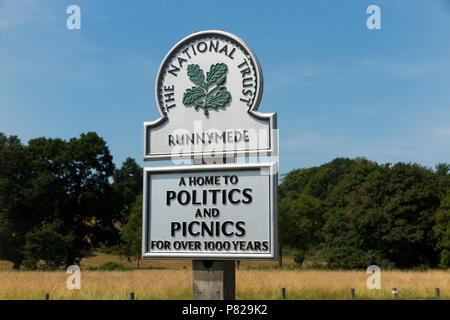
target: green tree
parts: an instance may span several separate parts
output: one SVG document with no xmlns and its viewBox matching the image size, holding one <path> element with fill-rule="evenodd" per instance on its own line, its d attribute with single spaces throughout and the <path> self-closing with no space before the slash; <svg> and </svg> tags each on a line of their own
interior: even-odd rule
<svg viewBox="0 0 450 320">
<path fill-rule="evenodd" d="M 282 199 L 279 204 L 280 220 L 279 226 L 280 238 L 281 243 L 290 247 L 296 249 L 297 253 L 294 258 L 296 263 L 302 266 L 306 253 L 311 249 L 318 245 L 321 237 L 320 232 L 322 225 L 322 200 L 306 195 L 301 194 L 296 200 L 292 201 L 288 199 Z"/>
<path fill-rule="evenodd" d="M 25 147 L 16 136 L 7 137 L 4 133 L 0 133 L 0 260 L 7 260 L 13 262 L 13 268 L 18 270 L 24 258 L 23 248 L 26 233 L 32 230 L 35 225 L 39 223 L 40 219 L 38 215 L 34 213 L 32 209 L 31 198 L 33 186 L 31 178 L 32 172 L 27 155 Z"/>
<path fill-rule="evenodd" d="M 122 164 L 122 168 L 114 170 L 113 179 L 113 189 L 117 196 L 116 198 L 118 202 L 116 206 L 121 214 L 121 219 L 124 220 L 128 219 L 129 212 L 132 206 L 135 202 L 138 195 L 142 194 L 143 184 L 143 169 L 137 164 L 135 160 L 131 158 L 127 158 Z"/>
<path fill-rule="evenodd" d="M 142 195 L 137 195 L 136 200 L 132 206 L 128 217 L 120 232 L 121 243 L 120 248 L 120 254 L 129 260 L 127 261 L 136 260 L 138 269 L 139 268 L 139 264 L 142 253 L 141 249 L 142 247 L 142 209 L 143 199 Z"/>
<path fill-rule="evenodd" d="M 118 231 L 114 226 L 114 221 L 119 218 L 119 214 L 114 209 L 114 194 L 109 180 L 112 176 L 114 167 L 110 153 L 105 141 L 92 131 L 69 141 L 41 138 L 30 140 L 27 148 L 27 152 L 31 160 L 33 188 L 30 193 L 32 207 L 30 211 L 39 217 L 39 223 L 25 235 L 26 241 L 24 248 L 24 254 L 28 268 L 37 267 L 40 260 L 44 260 L 46 267 L 55 267 L 62 265 L 78 264 L 82 258 L 94 247 L 105 241 L 111 241 L 119 238 Z M 22 215 L 27 216 L 29 212 L 22 212 Z M 50 245 L 49 241 L 55 242 Z"/>
<path fill-rule="evenodd" d="M 446 197 L 442 201 L 439 209 L 436 215 L 436 223 L 433 230 L 437 239 L 437 243 L 436 248 L 439 254 L 440 260 L 440 267 L 446 268 L 450 268 L 450 190 L 448 190 Z"/>
<path fill-rule="evenodd" d="M 435 176 L 432 170 L 413 164 L 398 163 L 392 167 L 388 164 L 383 166 L 368 162 L 361 162 L 354 169 L 350 175 L 345 176 L 327 199 L 327 205 L 326 222 L 324 228 L 325 242 L 329 266 L 333 268 L 357 268 L 366 267 L 370 264 L 376 264 L 385 267 L 409 268 L 414 267 L 430 267 L 435 266 L 437 261 L 434 249 L 434 243 L 432 229 L 439 200 Z"/>
<path fill-rule="evenodd" d="M 450 190 L 450 164 L 442 163 L 441 163 L 437 165 L 435 171 L 437 176 L 439 189 L 439 194 L 441 199 L 445 198 L 447 194 L 447 191 Z"/>
<path fill-rule="evenodd" d="M 47 269 L 54 269 L 64 264 L 67 252 L 70 250 L 70 245 L 74 240 L 76 236 L 73 232 L 64 235 L 59 232 L 62 228 L 62 221 L 56 218 L 52 223 L 41 228 L 26 234 L 26 242 L 24 246 L 25 255 L 24 266 L 28 269 L 36 269 L 40 260 L 44 260 L 44 264 L 40 267 Z"/>
</svg>

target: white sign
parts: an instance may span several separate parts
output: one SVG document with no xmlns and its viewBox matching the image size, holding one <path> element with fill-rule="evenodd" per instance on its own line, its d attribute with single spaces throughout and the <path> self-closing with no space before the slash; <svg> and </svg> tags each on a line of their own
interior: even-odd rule
<svg viewBox="0 0 450 320">
<path fill-rule="evenodd" d="M 183 39 L 172 48 L 164 59 L 158 71 L 155 91 L 158 110 L 161 117 L 156 121 L 144 123 L 144 160 L 167 160 L 171 159 L 200 157 L 209 159 L 215 156 L 277 155 L 276 132 L 277 126 L 275 113 L 265 114 L 257 112 L 263 89 L 263 80 L 262 73 L 258 60 L 252 51 L 241 39 L 227 32 L 215 30 L 194 33 Z"/>
<path fill-rule="evenodd" d="M 144 181 L 143 232 L 143 258 L 200 259 L 204 260 L 231 259 L 239 260 L 246 259 L 277 259 L 277 215 L 276 211 L 277 175 L 276 163 L 209 165 L 182 166 L 145 168 Z"/>
</svg>

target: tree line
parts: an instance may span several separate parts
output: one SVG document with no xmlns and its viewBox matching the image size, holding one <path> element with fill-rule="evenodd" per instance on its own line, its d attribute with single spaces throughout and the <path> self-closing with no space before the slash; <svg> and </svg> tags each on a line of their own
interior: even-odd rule
<svg viewBox="0 0 450 320">
<path fill-rule="evenodd" d="M 322 256 L 329 268 L 365 268 L 373 263 L 385 268 L 450 267 L 450 164 L 438 164 L 434 170 L 419 165 L 402 163 L 381 165 L 362 158 L 353 159 L 339 158 L 318 167 L 294 170 L 284 176 L 279 187 L 279 242 L 282 249 L 294 252 L 296 262 L 301 266 L 307 256 Z M 51 269 L 78 263 L 95 249 L 121 255 L 139 262 L 141 251 L 142 197 L 142 169 L 133 158 L 128 158 L 116 169 L 106 142 L 93 131 L 68 140 L 45 138 L 32 139 L 25 145 L 16 137 L 0 133 L 0 260 L 12 261 L 14 268 L 34 269 L 38 268 Z"/>
<path fill-rule="evenodd" d="M 114 248 L 126 256 L 131 256 L 126 234 L 130 232 L 129 219 L 136 197 L 142 193 L 142 170 L 133 159 L 128 158 L 119 169 L 115 168 L 109 149 L 105 141 L 94 132 L 90 132 L 69 140 L 40 138 L 30 140 L 27 145 L 22 144 L 18 137 L 0 133 L 0 260 L 7 260 L 12 262 L 15 269 L 22 267 L 29 269 L 42 268 L 52 269 L 62 266 L 77 264 L 93 250 L 101 247 Z"/>
<path fill-rule="evenodd" d="M 367 267 L 374 264 L 384 268 L 415 268 L 450 267 L 450 164 L 438 164 L 434 170 L 417 164 L 401 163 L 380 165 L 375 162 L 360 158 L 354 159 L 338 158 L 319 167 L 294 170 L 287 174 L 279 187 L 279 232 L 281 245 L 295 249 L 295 259 L 301 266 L 306 255 L 320 254 L 326 261 L 328 268 L 350 269 Z"/>
</svg>

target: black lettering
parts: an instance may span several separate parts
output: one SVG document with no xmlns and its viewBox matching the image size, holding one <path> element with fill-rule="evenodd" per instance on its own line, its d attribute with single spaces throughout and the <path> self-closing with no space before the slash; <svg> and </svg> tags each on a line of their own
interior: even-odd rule
<svg viewBox="0 0 450 320">
<path fill-rule="evenodd" d="M 171 236 L 173 237 L 175 236 L 175 232 L 180 230 L 181 226 L 182 225 L 178 222 L 171 222 Z"/>
<path fill-rule="evenodd" d="M 182 233 L 183 237 L 186 237 L 187 233 L 186 234 L 187 228 L 187 224 L 188 223 L 184 222 L 181 224 L 183 225 L 182 229 Z"/>
<path fill-rule="evenodd" d="M 248 65 L 246 60 L 244 60 L 244 62 L 239 65 L 238 64 L 238 68 L 240 68 L 244 66 L 247 66 Z"/>
<path fill-rule="evenodd" d="M 235 235 L 239 237 L 245 236 L 246 232 L 245 227 L 244 229 L 245 223 L 244 221 L 238 221 L 236 224 L 236 229 L 241 233 L 237 233 L 236 231 Z"/>
<path fill-rule="evenodd" d="M 228 47 L 225 43 L 225 46 L 218 52 L 220 53 L 224 52 L 225 55 L 228 55 Z"/>
<path fill-rule="evenodd" d="M 234 59 L 234 57 L 232 56 L 236 49 L 237 48 L 233 48 L 231 52 L 229 53 L 228 57 L 232 59 Z"/>
<path fill-rule="evenodd" d="M 183 58 L 179 57 L 178 58 L 178 62 L 181 69 L 182 67 L 182 63 L 187 62 L 187 60 Z"/>
<path fill-rule="evenodd" d="M 217 193 L 221 191 L 220 189 L 213 189 L 208 191 L 211 193 L 212 193 L 212 204 L 216 205 L 217 203 Z"/>
<path fill-rule="evenodd" d="M 251 77 L 247 77 L 249 78 L 244 78 L 242 81 L 243 87 L 252 87 L 253 85 L 253 78 Z"/>
<path fill-rule="evenodd" d="M 202 202 L 198 202 L 197 199 L 197 190 L 193 190 L 192 193 L 192 204 L 195 205 L 200 205 L 201 203 Z"/>
<path fill-rule="evenodd" d="M 233 193 L 238 192 L 238 193 L 242 192 L 238 189 L 234 189 L 230 190 L 230 191 L 228 195 L 228 199 L 230 203 L 236 204 L 241 202 L 241 200 L 240 199 L 236 200 L 233 199 Z"/>
<path fill-rule="evenodd" d="M 243 78 L 246 74 L 249 74 L 250 76 L 251 72 L 250 68 L 245 68 L 247 69 L 241 70 L 241 74 Z"/>
<path fill-rule="evenodd" d="M 171 202 L 171 200 L 175 199 L 176 195 L 176 192 L 174 191 L 167 191 L 166 194 L 166 205 L 169 206 L 170 206 Z"/>
<path fill-rule="evenodd" d="M 246 189 L 243 189 L 242 193 L 245 198 L 247 199 L 244 200 L 243 198 L 242 202 L 248 204 L 246 203 L 251 203 L 252 201 L 252 197 L 251 192 L 252 194 L 252 189 L 248 188 L 244 188 Z"/>
<path fill-rule="evenodd" d="M 217 52 L 219 43 L 219 41 L 216 41 L 215 46 L 214 44 L 212 40 L 211 39 L 210 44 L 209 51 L 211 52 L 213 48 L 215 52 Z"/>
<path fill-rule="evenodd" d="M 227 199 L 226 194 L 226 190 L 222 190 L 222 204 L 226 205 L 227 201 L 226 201 Z"/>
<path fill-rule="evenodd" d="M 213 222 L 211 222 L 209 228 L 206 222 L 202 222 L 201 232 L 202 236 L 205 236 L 205 232 L 208 233 L 209 236 L 212 237 L 214 233 Z"/>
<path fill-rule="evenodd" d="M 183 205 L 187 205 L 190 201 L 191 200 L 191 196 L 189 192 L 185 190 L 183 190 L 178 193 L 177 199 L 179 203 L 179 204 Z M 186 198 L 183 202 L 183 195 L 186 195 Z"/>
<path fill-rule="evenodd" d="M 207 44 L 204 42 L 202 41 L 198 43 L 197 46 L 197 50 L 202 53 L 206 51 L 207 49 Z M 203 48 L 202 50 L 200 47 L 200 45 L 203 45 L 202 49 Z"/>
<path fill-rule="evenodd" d="M 207 203 L 207 192 L 208 192 L 207 190 L 203 190 L 203 205 L 206 205 Z"/>
<path fill-rule="evenodd" d="M 244 142 L 249 142 L 248 130 L 245 130 L 243 131 L 244 135 Z"/>
<path fill-rule="evenodd" d="M 216 236 L 219 237 L 220 235 L 220 222 L 218 221 L 217 220 L 215 224 Z"/>
<path fill-rule="evenodd" d="M 195 234 L 192 229 L 194 225 L 200 225 L 200 222 L 198 221 L 194 221 L 190 223 L 188 227 L 189 234 L 193 236 L 198 236 L 200 233 L 200 231 L 196 232 Z"/>
<path fill-rule="evenodd" d="M 168 135 L 169 145 L 170 146 L 172 145 L 173 146 L 175 145 L 174 141 L 174 137 L 172 135 Z"/>
<path fill-rule="evenodd" d="M 176 72 L 177 72 L 181 69 L 177 67 L 172 64 L 171 63 L 172 70 L 171 68 L 168 72 L 175 76 L 177 76 Z"/>
<path fill-rule="evenodd" d="M 190 60 L 191 57 L 188 52 L 188 49 L 190 48 L 187 48 L 181 52 L 185 53 L 188 57 Z"/>
<path fill-rule="evenodd" d="M 233 235 L 234 233 L 235 232 L 228 233 L 226 229 L 228 224 L 234 225 L 234 222 L 230 221 L 226 221 L 222 224 L 222 228 L 221 228 L 223 235 L 228 236 L 228 237 Z"/>
<path fill-rule="evenodd" d="M 208 185 L 212 185 L 214 184 L 213 179 L 215 177 L 211 176 L 208 176 L 210 177 L 205 177 L 205 184 Z"/>
<path fill-rule="evenodd" d="M 248 99 L 246 99 L 240 98 L 240 101 L 247 103 L 247 105 L 250 105 L 250 100 L 251 102 L 250 98 Z"/>
</svg>

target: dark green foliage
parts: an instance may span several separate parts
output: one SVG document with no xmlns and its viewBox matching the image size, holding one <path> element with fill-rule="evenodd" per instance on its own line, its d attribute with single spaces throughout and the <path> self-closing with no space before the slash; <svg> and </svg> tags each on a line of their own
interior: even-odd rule
<svg viewBox="0 0 450 320">
<path fill-rule="evenodd" d="M 114 170 L 113 179 L 113 189 L 116 195 L 117 202 L 115 206 L 121 214 L 121 222 L 125 222 L 128 217 L 131 207 L 135 202 L 138 195 L 142 194 L 143 184 L 143 169 L 137 164 L 135 160 L 131 158 L 127 158 L 120 169 Z"/>
<path fill-rule="evenodd" d="M 24 255 L 22 247 L 25 242 L 25 235 L 34 228 L 34 226 L 40 222 L 38 215 L 29 210 L 37 200 L 33 196 L 33 191 L 34 187 L 31 178 L 33 171 L 29 164 L 29 157 L 24 146 L 16 136 L 12 136 L 8 137 L 0 132 L 0 259 L 8 260 L 13 262 L 14 268 L 18 269 L 23 261 Z M 32 204 L 30 200 L 34 200 Z"/>
<path fill-rule="evenodd" d="M 450 268 L 450 190 L 448 190 L 446 197 L 442 201 L 439 209 L 436 215 L 436 223 L 433 229 L 437 240 L 436 248 L 439 253 L 440 262 L 440 266 L 444 268 Z"/>
<path fill-rule="evenodd" d="M 107 262 L 98 267 L 96 270 L 105 271 L 125 271 L 130 269 L 121 264 L 113 262 Z"/>
<path fill-rule="evenodd" d="M 320 242 L 321 238 L 322 217 L 320 213 L 323 211 L 323 205 L 321 200 L 308 195 L 301 194 L 296 200 L 282 199 L 279 203 L 280 219 L 279 227 L 280 236 L 280 240 L 283 245 L 287 245 L 296 250 L 295 260 L 301 267 L 306 253 Z"/>
<path fill-rule="evenodd" d="M 142 254 L 141 250 L 142 244 L 142 209 L 143 199 L 142 195 L 138 195 L 135 202 L 132 207 L 126 221 L 122 227 L 120 232 L 121 244 L 119 249 L 119 253 L 124 256 L 130 261 L 132 260 L 136 260 L 139 269 L 139 262 Z"/>
<path fill-rule="evenodd" d="M 70 247 L 74 242 L 76 236 L 73 231 L 66 235 L 63 235 L 61 230 L 65 229 L 61 220 L 56 219 L 52 223 L 34 231 L 26 233 L 26 242 L 24 246 L 25 258 L 23 263 L 25 268 L 30 269 L 35 269 L 39 267 L 46 269 L 53 269 L 57 268 L 65 263 L 66 255 L 71 249 Z M 44 261 L 43 265 L 40 265 L 40 260 Z"/>
<path fill-rule="evenodd" d="M 112 222 L 120 217 L 114 206 L 114 194 L 109 180 L 112 176 L 114 168 L 111 156 L 104 140 L 95 133 L 91 132 L 69 141 L 41 138 L 30 140 L 28 146 L 21 146 L 17 138 L 1 136 L 0 166 L 7 166 L 8 170 L 2 171 L 0 181 L 1 194 L 0 199 L 0 234 L 2 246 L 0 250 L 1 258 L 13 261 L 17 268 L 25 259 L 27 267 L 36 268 L 42 259 L 46 268 L 55 268 L 61 265 L 69 265 L 78 263 L 88 250 L 109 239 L 118 238 L 118 232 Z"/>
<path fill-rule="evenodd" d="M 445 266 L 448 246 L 446 235 L 449 217 L 444 213 L 440 213 L 441 219 L 437 220 L 436 213 L 439 207 L 441 190 L 447 188 L 448 165 L 439 165 L 436 171 L 413 164 L 380 165 L 362 158 L 353 160 L 347 159 L 338 159 L 316 168 L 296 170 L 288 174 L 280 186 L 279 212 L 280 216 L 280 239 L 283 244 L 295 248 L 307 248 L 306 252 L 319 248 L 324 251 L 329 268 L 365 268 L 373 263 L 383 268 L 399 268 L 436 267 L 441 255 L 441 265 Z M 311 238 L 311 225 L 302 213 L 293 218 L 294 207 L 301 207 L 299 203 L 303 203 L 303 209 L 297 212 L 311 212 L 306 217 L 313 217 L 320 229 L 313 232 L 315 236 Z M 320 206 L 310 206 L 311 198 L 322 202 Z M 441 240 L 441 245 L 436 245 L 436 237 Z M 434 224 L 441 226 L 433 229 Z"/>
</svg>

